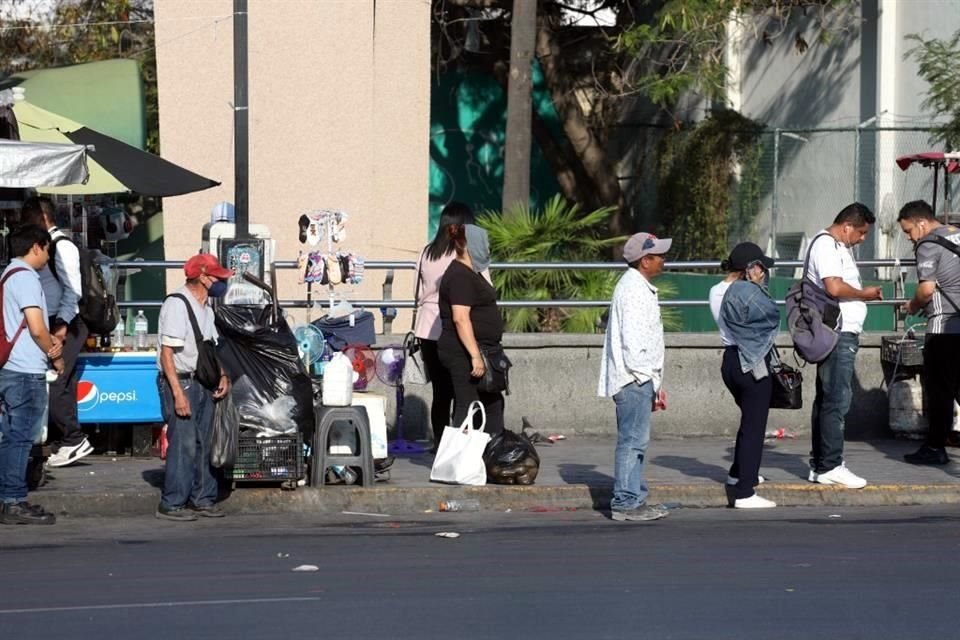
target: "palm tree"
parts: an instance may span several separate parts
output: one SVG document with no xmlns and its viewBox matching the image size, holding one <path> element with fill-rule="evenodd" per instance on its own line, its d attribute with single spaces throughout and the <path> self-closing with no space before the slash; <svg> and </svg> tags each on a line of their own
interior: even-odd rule
<svg viewBox="0 0 960 640">
<path fill-rule="evenodd" d="M 495 211 L 487 211 L 478 218 L 478 224 L 488 231 L 493 261 L 510 262 L 603 262 L 609 260 L 610 249 L 623 244 L 625 237 L 604 237 L 615 207 L 604 207 L 585 214 L 579 206 L 558 195 L 550 199 L 539 212 L 520 205 L 505 216 Z M 539 300 L 562 299 L 609 300 L 620 274 L 619 270 L 499 270 L 492 276 L 501 300 Z M 552 332 L 593 333 L 598 330 L 605 308 L 528 308 L 509 308 L 505 312 L 507 332 Z"/>
</svg>

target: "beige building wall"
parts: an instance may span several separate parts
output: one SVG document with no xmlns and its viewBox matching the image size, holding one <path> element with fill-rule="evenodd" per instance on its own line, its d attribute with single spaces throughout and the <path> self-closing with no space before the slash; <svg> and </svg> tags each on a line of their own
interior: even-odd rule
<svg viewBox="0 0 960 640">
<path fill-rule="evenodd" d="M 250 223 L 269 225 L 277 244 L 276 260 L 294 260 L 299 248 L 297 219 L 309 209 L 338 208 L 348 212 L 347 239 L 338 246 L 372 260 L 413 260 L 426 240 L 428 200 L 429 81 L 430 47 L 429 0 L 249 0 Z M 215 202 L 234 200 L 232 0 L 155 0 L 161 146 L 164 157 L 223 183 L 219 188 L 164 200 L 165 249 L 168 259 L 182 259 L 198 251 L 202 229 Z M 379 299 L 385 272 L 368 270 L 361 286 L 340 285 L 337 290 L 355 299 Z M 291 271 L 283 271 L 279 279 L 280 299 L 304 299 L 306 291 Z M 412 299 L 413 273 L 398 272 L 393 289 L 395 298 Z M 180 272 L 170 272 L 168 287 L 182 281 Z M 395 327 L 408 327 L 409 315 L 404 312 Z"/>
</svg>

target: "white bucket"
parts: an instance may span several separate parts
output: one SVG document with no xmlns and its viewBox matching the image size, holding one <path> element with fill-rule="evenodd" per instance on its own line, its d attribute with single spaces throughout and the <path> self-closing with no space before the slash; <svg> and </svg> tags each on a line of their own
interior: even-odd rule
<svg viewBox="0 0 960 640">
<path fill-rule="evenodd" d="M 922 386 L 918 378 L 913 378 L 894 382 L 888 388 L 889 424 L 895 435 L 917 438 L 923 436 L 928 431 L 928 424 L 926 419 L 923 415 L 923 397 Z"/>
<path fill-rule="evenodd" d="M 326 365 L 324 369 L 322 384 L 322 405 L 327 406 L 352 406 L 353 388 L 355 373 L 350 359 L 338 352 Z"/>
</svg>

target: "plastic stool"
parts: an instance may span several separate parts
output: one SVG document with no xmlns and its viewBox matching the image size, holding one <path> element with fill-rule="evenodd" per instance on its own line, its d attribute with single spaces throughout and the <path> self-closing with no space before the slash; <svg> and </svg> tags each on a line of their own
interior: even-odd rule
<svg viewBox="0 0 960 640">
<path fill-rule="evenodd" d="M 316 429 L 313 450 L 314 464 L 311 475 L 311 487 L 324 487 L 326 469 L 332 465 L 355 466 L 362 469 L 362 487 L 372 487 L 375 482 L 375 473 L 371 447 L 371 437 L 369 421 L 366 409 L 361 406 L 333 407 L 320 406 L 316 408 Z M 333 454 L 329 452 L 329 441 L 332 428 L 337 423 L 347 423 L 355 429 L 359 443 L 358 455 L 348 454 Z"/>
</svg>

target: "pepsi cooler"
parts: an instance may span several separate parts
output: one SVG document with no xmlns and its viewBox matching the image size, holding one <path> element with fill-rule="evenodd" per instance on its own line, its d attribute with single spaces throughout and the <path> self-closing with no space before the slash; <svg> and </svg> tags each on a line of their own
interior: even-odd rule
<svg viewBox="0 0 960 640">
<path fill-rule="evenodd" d="M 78 359 L 79 380 L 77 387 L 78 416 L 80 424 L 109 423 L 162 423 L 161 407 L 157 383 L 156 351 L 145 352 L 97 353 L 81 353 Z"/>
</svg>

